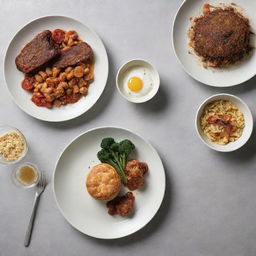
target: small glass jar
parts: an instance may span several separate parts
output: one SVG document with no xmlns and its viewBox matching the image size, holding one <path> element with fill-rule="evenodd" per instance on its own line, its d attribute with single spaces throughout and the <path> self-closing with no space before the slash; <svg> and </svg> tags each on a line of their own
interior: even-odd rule
<svg viewBox="0 0 256 256">
<path fill-rule="evenodd" d="M 28 145 L 26 141 L 25 136 L 16 128 L 10 126 L 4 125 L 0 125 L 0 137 L 8 134 L 13 132 L 16 133 L 21 136 L 21 137 L 24 141 L 24 149 L 22 153 L 17 159 L 13 160 L 6 160 L 1 154 L 0 157 L 0 164 L 6 164 L 4 165 L 14 164 L 19 162 L 26 156 L 28 149 Z"/>
<path fill-rule="evenodd" d="M 35 164 L 29 162 L 25 162 L 13 170 L 12 175 L 12 180 L 16 186 L 17 185 L 19 187 L 26 188 L 30 188 L 36 186 L 41 178 L 41 173 L 38 168 Z"/>
</svg>

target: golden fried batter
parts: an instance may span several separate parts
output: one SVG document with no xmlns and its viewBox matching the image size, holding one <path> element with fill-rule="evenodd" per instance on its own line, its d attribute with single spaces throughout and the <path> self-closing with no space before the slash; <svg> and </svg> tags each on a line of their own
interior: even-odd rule
<svg viewBox="0 0 256 256">
<path fill-rule="evenodd" d="M 148 166 L 147 164 L 143 162 L 139 162 L 138 160 L 131 160 L 127 162 L 124 172 L 125 171 L 127 182 L 125 185 L 126 187 L 132 191 L 137 189 L 143 186 L 145 182 L 145 180 L 144 176 L 148 171 Z"/>
<path fill-rule="evenodd" d="M 109 208 L 108 213 L 111 215 L 115 215 L 117 214 L 123 217 L 126 216 L 132 211 L 134 202 L 135 201 L 135 197 L 134 197 L 132 192 L 128 192 L 123 196 L 119 197 L 119 196 L 112 200 L 107 203 L 107 207 Z"/>
</svg>

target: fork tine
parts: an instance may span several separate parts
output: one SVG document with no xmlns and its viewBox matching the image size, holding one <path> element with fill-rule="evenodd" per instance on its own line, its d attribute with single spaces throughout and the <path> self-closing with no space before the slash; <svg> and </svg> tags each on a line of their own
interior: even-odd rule
<svg viewBox="0 0 256 256">
<path fill-rule="evenodd" d="M 41 186 L 44 187 L 45 187 L 46 183 L 46 177 L 43 171 L 42 174 L 42 181 Z"/>
<path fill-rule="evenodd" d="M 44 174 L 42 173 L 44 172 L 41 172 L 41 176 L 38 184 L 39 187 L 42 187 Z"/>
<path fill-rule="evenodd" d="M 46 176 L 47 175 L 43 174 L 43 179 L 44 177 L 43 182 L 43 187 L 47 186 L 46 185 Z"/>
</svg>

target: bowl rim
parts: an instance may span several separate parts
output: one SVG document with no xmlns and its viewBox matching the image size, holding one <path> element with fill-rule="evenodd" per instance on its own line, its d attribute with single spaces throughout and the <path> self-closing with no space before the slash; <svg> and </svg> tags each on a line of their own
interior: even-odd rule
<svg viewBox="0 0 256 256">
<path fill-rule="evenodd" d="M 158 71 L 154 65 L 150 62 L 144 59 L 134 58 L 136 59 L 131 59 L 123 63 L 119 68 L 117 72 L 116 79 L 116 86 L 118 91 L 120 95 L 128 101 L 134 103 L 143 103 L 148 101 L 152 99 L 157 93 L 159 89 L 160 85 L 160 77 Z M 126 66 L 135 61 L 138 62 L 143 63 L 148 65 L 153 69 L 155 73 L 155 77 L 157 82 L 153 87 L 153 93 L 151 94 L 147 94 L 144 96 L 139 99 L 141 100 L 137 100 L 129 98 L 127 96 L 123 94 L 119 87 L 120 87 L 120 85 L 118 81 L 121 73 Z"/>
<path fill-rule="evenodd" d="M 215 94 L 205 99 L 199 106 L 196 112 L 195 119 L 195 126 L 196 132 L 201 141 L 207 146 L 212 149 L 218 152 L 231 152 L 237 150 L 246 144 L 249 139 L 250 139 L 253 129 L 253 117 L 250 109 L 246 103 L 240 98 L 237 96 L 231 94 L 225 93 L 218 93 L 220 94 Z M 249 128 L 247 136 L 245 138 L 241 144 L 234 148 L 232 148 L 228 147 L 229 143 L 225 145 L 220 145 L 216 144 L 216 147 L 213 147 L 209 142 L 208 144 L 207 139 L 203 139 L 203 137 L 200 132 L 199 121 L 198 123 L 199 117 L 199 112 L 204 108 L 206 104 L 211 102 L 211 101 L 216 100 L 218 99 L 213 99 L 217 97 L 220 99 L 224 96 L 225 97 L 226 96 L 235 99 L 241 103 L 245 108 L 247 112 L 248 116 L 251 121 L 251 124 Z"/>
<path fill-rule="evenodd" d="M 28 144 L 26 138 L 22 132 L 17 128 L 9 125 L 6 125 L 0 124 L 0 130 L 3 126 L 4 127 L 10 130 L 10 131 L 3 134 L 3 135 L 8 133 L 12 131 L 14 131 L 18 133 L 24 140 L 25 144 L 24 152 L 23 153 L 20 157 L 13 161 L 6 161 L 3 159 L 0 160 L 0 164 L 5 165 L 9 165 L 18 163 L 23 159 L 24 159 L 27 154 L 29 147 L 28 149 Z M 2 136 L 1 133 L 0 136 Z"/>
</svg>

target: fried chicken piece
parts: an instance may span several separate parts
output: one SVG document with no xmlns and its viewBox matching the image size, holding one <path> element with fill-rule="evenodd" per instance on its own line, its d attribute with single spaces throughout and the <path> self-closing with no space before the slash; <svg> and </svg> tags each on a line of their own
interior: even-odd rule
<svg viewBox="0 0 256 256">
<path fill-rule="evenodd" d="M 137 160 L 131 160 L 127 162 L 124 172 L 125 171 L 127 182 L 125 185 L 128 189 L 132 191 L 137 189 L 143 186 L 145 182 L 145 178 L 144 177 L 145 175 L 148 171 L 148 167 L 147 163 L 141 162 Z"/>
<path fill-rule="evenodd" d="M 109 209 L 108 208 L 108 213 L 111 215 L 115 215 L 117 214 L 123 217 L 126 216 L 132 211 L 135 198 L 132 192 L 128 192 L 123 196 L 119 196 L 114 199 L 110 201 L 106 204 Z"/>
</svg>

